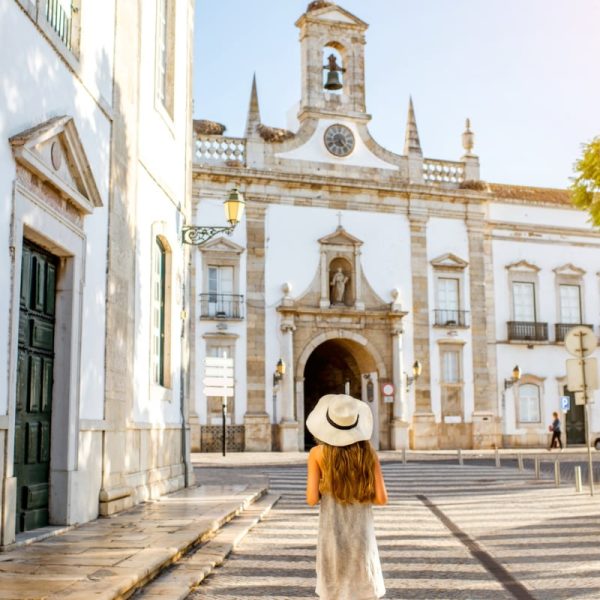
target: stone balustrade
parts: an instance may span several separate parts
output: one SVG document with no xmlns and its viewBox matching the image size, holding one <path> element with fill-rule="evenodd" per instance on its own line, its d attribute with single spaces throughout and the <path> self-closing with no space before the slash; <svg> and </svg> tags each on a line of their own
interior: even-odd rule
<svg viewBox="0 0 600 600">
<path fill-rule="evenodd" d="M 246 140 L 243 138 L 230 137 L 217 135 L 200 135 L 195 138 L 194 159 L 197 164 L 216 166 L 227 166 L 240 167 L 245 166 L 246 158 Z"/>
<path fill-rule="evenodd" d="M 464 181 L 464 164 L 460 162 L 431 159 L 423 159 L 423 178 L 426 183 L 460 183 Z"/>
</svg>

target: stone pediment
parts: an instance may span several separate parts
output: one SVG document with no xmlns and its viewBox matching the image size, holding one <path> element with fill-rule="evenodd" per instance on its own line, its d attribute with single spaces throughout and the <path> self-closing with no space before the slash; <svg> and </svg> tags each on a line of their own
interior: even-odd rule
<svg viewBox="0 0 600 600">
<path fill-rule="evenodd" d="M 432 260 L 431 259 L 431 263 L 434 268 L 455 269 L 464 269 L 468 266 L 468 262 L 451 253 L 447 253 Z"/>
<path fill-rule="evenodd" d="M 340 246 L 360 246 L 364 243 L 357 238 L 348 233 L 342 226 L 338 226 L 335 232 L 323 237 L 318 240 L 321 245 Z"/>
<path fill-rule="evenodd" d="M 63 116 L 54 118 L 42 124 L 11 137 L 10 141 L 15 159 L 22 167 L 34 173 L 58 192 L 62 196 L 81 214 L 91 214 L 95 208 L 104 206 L 86 154 L 72 117 Z"/>
<path fill-rule="evenodd" d="M 311 20 L 348 24 L 358 26 L 366 29 L 369 25 L 348 11 L 334 4 L 332 4 L 321 8 L 314 9 L 308 12 L 307 15 Z"/>
<path fill-rule="evenodd" d="M 540 271 L 540 268 L 533 264 L 525 260 L 522 260 L 517 262 L 506 265 L 506 269 L 510 271 L 516 271 L 536 273 Z"/>
<path fill-rule="evenodd" d="M 576 277 L 581 277 L 585 275 L 586 271 L 580 268 L 575 266 L 571 263 L 566 264 L 561 266 L 554 269 L 555 274 L 560 275 Z"/>
<path fill-rule="evenodd" d="M 221 237 L 214 238 L 198 246 L 201 252 L 210 252 L 232 254 L 236 254 L 238 255 L 244 252 L 244 248 L 224 236 L 219 236 Z"/>
</svg>

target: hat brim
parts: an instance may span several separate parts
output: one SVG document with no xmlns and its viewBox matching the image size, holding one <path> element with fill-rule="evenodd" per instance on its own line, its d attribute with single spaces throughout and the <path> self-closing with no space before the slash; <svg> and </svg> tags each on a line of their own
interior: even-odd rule
<svg viewBox="0 0 600 600">
<path fill-rule="evenodd" d="M 364 402 L 353 398 L 357 404 L 358 412 L 358 422 L 356 426 L 351 429 L 340 430 L 336 428 L 329 423 L 327 419 L 327 411 L 331 402 L 339 395 L 329 394 L 322 397 L 309 415 L 306 421 L 306 425 L 311 434 L 318 440 L 332 446 L 347 446 L 357 442 L 371 439 L 373 428 L 373 417 L 370 407 Z"/>
</svg>

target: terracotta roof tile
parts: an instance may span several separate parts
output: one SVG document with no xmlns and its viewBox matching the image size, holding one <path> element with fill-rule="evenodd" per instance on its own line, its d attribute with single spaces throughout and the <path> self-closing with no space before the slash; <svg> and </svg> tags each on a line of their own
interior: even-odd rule
<svg viewBox="0 0 600 600">
<path fill-rule="evenodd" d="M 567 206 L 573 206 L 571 199 L 570 192 L 564 189 L 535 187 L 489 183 L 487 186 L 489 192 L 498 198 L 526 203 L 546 203 Z"/>
</svg>

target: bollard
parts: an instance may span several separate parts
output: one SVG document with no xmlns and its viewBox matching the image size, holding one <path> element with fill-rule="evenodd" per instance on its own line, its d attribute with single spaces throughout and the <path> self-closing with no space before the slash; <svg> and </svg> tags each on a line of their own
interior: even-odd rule
<svg viewBox="0 0 600 600">
<path fill-rule="evenodd" d="M 464 465 L 462 453 L 462 449 L 459 448 L 457 451 L 458 460 L 458 464 L 461 466 L 463 466 Z"/>
<path fill-rule="evenodd" d="M 501 467 L 500 457 L 498 449 L 496 447 L 495 452 L 495 466 L 499 468 L 500 467 Z"/>
<path fill-rule="evenodd" d="M 582 480 L 581 467 L 579 466 L 575 466 L 574 468 L 575 478 L 575 482 L 576 492 L 580 493 L 583 491 Z"/>
<path fill-rule="evenodd" d="M 538 481 L 540 478 L 540 461 L 539 457 L 535 457 L 534 461 L 535 477 Z"/>
<path fill-rule="evenodd" d="M 561 483 L 560 462 L 559 460 L 555 460 L 554 467 L 554 471 L 555 483 L 556 487 L 559 487 Z"/>
<path fill-rule="evenodd" d="M 522 453 L 519 452 L 517 456 L 518 468 L 519 471 L 523 471 L 524 469 L 523 458 Z"/>
<path fill-rule="evenodd" d="M 402 451 L 402 462 L 405 466 L 407 463 L 407 457 L 406 448 L 403 448 Z"/>
</svg>

